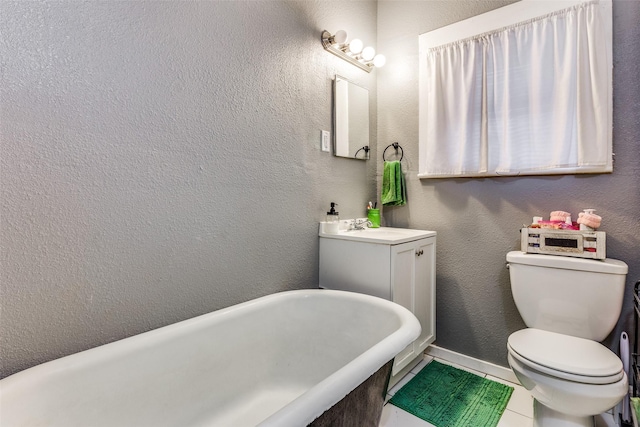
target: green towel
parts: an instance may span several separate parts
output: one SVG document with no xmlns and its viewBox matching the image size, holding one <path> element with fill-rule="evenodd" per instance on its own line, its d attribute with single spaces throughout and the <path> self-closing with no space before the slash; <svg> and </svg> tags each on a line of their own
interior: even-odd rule
<svg viewBox="0 0 640 427">
<path fill-rule="evenodd" d="M 632 415 L 634 420 L 638 420 L 639 417 L 640 419 L 640 398 L 636 397 L 631 397 L 630 402 L 631 400 L 631 410 L 633 411 Z"/>
<path fill-rule="evenodd" d="M 402 172 L 400 161 L 385 161 L 384 166 L 381 201 L 384 206 L 402 206 L 406 204 L 406 186 L 404 174 Z"/>
</svg>

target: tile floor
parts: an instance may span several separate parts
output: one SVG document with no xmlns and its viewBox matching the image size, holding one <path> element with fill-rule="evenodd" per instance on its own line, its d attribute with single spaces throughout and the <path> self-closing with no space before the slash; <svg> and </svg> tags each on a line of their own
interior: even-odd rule
<svg viewBox="0 0 640 427">
<path fill-rule="evenodd" d="M 473 373 L 492 380 L 509 385 L 514 387 L 514 391 L 502 416 L 497 427 L 532 427 L 533 405 L 533 399 L 527 390 L 519 384 L 514 384 L 481 372 L 461 366 L 442 359 L 436 358 L 435 360 Z M 388 403 L 384 406 L 379 427 L 434 427 L 433 425 L 398 408 Z M 425 355 L 425 359 L 418 364 L 415 368 L 389 391 L 388 396 L 389 398 L 413 377 L 418 372 L 435 358 Z M 604 414 L 596 418 L 596 427 L 617 427 L 611 414 Z"/>
</svg>

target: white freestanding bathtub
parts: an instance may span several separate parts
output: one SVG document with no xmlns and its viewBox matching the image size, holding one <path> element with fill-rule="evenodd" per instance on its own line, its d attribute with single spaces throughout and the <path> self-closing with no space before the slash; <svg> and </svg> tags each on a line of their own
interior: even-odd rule
<svg viewBox="0 0 640 427">
<path fill-rule="evenodd" d="M 420 324 L 408 310 L 391 302 L 362 294 L 325 290 L 302 290 L 278 293 L 240 304 L 29 368 L 0 381 L 0 426 L 54 426 L 75 427 L 214 426 L 227 427 L 258 426 L 296 427 L 310 424 L 384 366 L 419 335 Z"/>
</svg>

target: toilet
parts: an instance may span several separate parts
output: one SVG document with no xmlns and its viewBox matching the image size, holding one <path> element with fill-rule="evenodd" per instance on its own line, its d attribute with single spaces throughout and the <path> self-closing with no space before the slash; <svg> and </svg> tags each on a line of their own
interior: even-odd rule
<svg viewBox="0 0 640 427">
<path fill-rule="evenodd" d="M 533 254 L 514 251 L 507 254 L 513 298 L 527 328 L 513 333 L 508 338 L 508 361 L 517 378 L 534 398 L 534 427 L 594 427 L 594 415 L 607 411 L 621 401 L 628 391 L 628 380 L 620 358 L 599 342 L 606 338 L 616 325 L 621 311 L 628 267 L 624 262 L 612 259 L 602 261 L 561 256 Z"/>
</svg>

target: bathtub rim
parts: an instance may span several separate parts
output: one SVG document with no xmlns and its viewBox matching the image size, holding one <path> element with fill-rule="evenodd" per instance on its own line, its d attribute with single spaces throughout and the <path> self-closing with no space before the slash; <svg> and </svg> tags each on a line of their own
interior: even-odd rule
<svg viewBox="0 0 640 427">
<path fill-rule="evenodd" d="M 422 331 L 419 321 L 409 310 L 396 303 L 378 297 L 347 291 L 323 289 L 313 289 L 311 290 L 287 291 L 292 292 L 318 291 L 327 292 L 371 304 L 385 309 L 389 309 L 399 317 L 400 325 L 395 331 L 310 389 L 286 406 L 276 412 L 260 423 L 258 427 L 303 426 L 308 425 L 374 374 L 408 345 L 417 339 Z"/>
<path fill-rule="evenodd" d="M 150 343 L 154 343 L 158 335 L 165 339 L 180 335 L 182 331 L 193 326 L 204 327 L 241 315 L 255 305 L 268 304 L 273 300 L 282 299 L 312 298 L 316 295 L 326 295 L 358 301 L 392 312 L 398 317 L 400 325 L 396 330 L 302 394 L 258 424 L 262 427 L 296 425 L 307 425 L 338 402 L 382 367 L 419 336 L 421 329 L 419 322 L 411 312 L 400 305 L 384 299 L 368 295 L 345 291 L 313 288 L 278 292 L 213 311 L 101 345 L 36 365 L 13 374 L 0 380 L 0 395 L 10 392 L 15 387 L 27 387 L 31 381 L 36 381 L 40 373 L 47 374 L 91 364 L 130 352 L 135 352 L 138 348 L 145 347 Z"/>
</svg>

